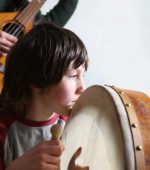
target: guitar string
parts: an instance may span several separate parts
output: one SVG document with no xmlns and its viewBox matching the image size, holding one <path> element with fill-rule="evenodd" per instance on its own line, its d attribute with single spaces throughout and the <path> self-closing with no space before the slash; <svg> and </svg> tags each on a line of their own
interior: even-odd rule
<svg viewBox="0 0 150 170">
<path fill-rule="evenodd" d="M 8 27 L 7 27 L 5 31 L 10 34 L 15 35 L 13 36 L 18 36 L 21 32 L 23 30 L 19 30 L 22 28 L 18 27 L 20 28 L 17 27 L 17 29 L 16 28 L 16 24 L 14 24 L 15 22 L 14 23 L 10 23 Z M 17 31 L 18 33 L 19 34 L 14 33 Z M 15 32 L 15 28 L 16 30 Z"/>
<path fill-rule="evenodd" d="M 27 8 L 26 8 L 22 11 L 21 15 L 19 15 L 18 18 L 18 20 L 20 16 L 20 21 L 23 23 L 23 25 L 26 25 L 29 19 L 32 19 L 33 15 L 33 14 L 31 16 L 32 11 L 33 12 L 33 9 L 35 13 L 34 14 L 36 14 L 38 12 L 37 7 L 39 6 L 38 2 L 37 4 L 36 1 L 32 1 Z M 16 25 L 12 23 L 12 24 L 9 25 L 5 31 L 6 31 L 6 32 L 18 37 L 22 31 L 22 27 L 21 26 L 16 29 Z M 28 10 L 31 11 L 30 13 L 29 11 L 28 15 L 28 19 L 25 15 Z M 40 7 L 44 4 L 45 0 L 41 2 L 40 5 Z M 21 16 L 22 14 L 23 15 L 22 19 L 23 17 L 22 22 L 21 20 Z M 31 8 L 32 10 L 29 10 Z"/>
<path fill-rule="evenodd" d="M 24 25 L 26 25 L 28 23 L 28 21 L 33 19 L 33 16 L 35 16 L 36 13 L 38 12 L 38 8 L 37 7 L 39 6 L 39 4 L 36 3 L 33 8 L 32 8 L 34 12 L 32 15 L 28 14 L 28 16 L 27 17 L 24 17 L 24 19 L 22 19 L 23 17 L 21 18 L 22 19 L 22 21 L 20 20 L 21 23 Z M 44 4 L 45 0 L 44 1 L 42 1 L 42 3 L 40 3 L 40 7 Z M 20 34 L 19 32 L 18 34 Z"/>
<path fill-rule="evenodd" d="M 20 23 L 22 23 L 22 25 L 26 25 L 27 24 L 29 20 L 33 18 L 33 13 L 31 16 L 29 13 L 27 17 L 24 17 L 24 19 L 22 19 L 22 22 L 20 18 Z M 13 33 L 15 36 L 19 36 L 22 31 L 22 27 L 18 27 L 18 29 L 14 30 Z M 37 6 L 39 5 L 35 4 L 34 8 L 31 9 L 34 11 L 34 14 L 37 13 L 38 9 L 37 11 Z"/>
<path fill-rule="evenodd" d="M 19 36 L 20 32 L 21 34 L 22 29 L 20 27 L 18 28 L 16 29 L 16 26 L 13 22 L 12 24 L 11 24 L 7 27 L 6 32 L 11 34 L 15 36 Z M 23 11 L 28 11 L 26 10 L 28 7 L 28 10 L 29 10 L 31 6 L 29 3 L 30 7 L 29 5 L 26 9 L 23 10 L 21 14 L 26 12 Z M 34 5 L 35 1 L 34 2 L 33 0 L 32 5 Z M 17 30 L 18 33 L 16 33 Z M 15 28 L 16 30 L 15 32 Z M 32 10 L 31 9 L 31 11 L 32 11 Z M 24 13 L 24 15 L 25 15 L 25 14 Z M 16 18 L 17 18 L 17 17 L 16 16 Z"/>
<path fill-rule="evenodd" d="M 39 6 L 40 8 L 41 4 L 42 3 L 38 4 L 40 3 L 36 3 L 37 1 L 38 0 L 34 1 L 33 0 L 32 4 L 28 4 L 31 6 L 27 6 L 27 7 L 24 11 L 20 12 L 22 13 L 15 18 L 19 21 L 21 22 L 19 23 L 21 23 L 26 20 L 26 17 L 27 19 L 31 17 L 31 19 L 34 15 L 35 14 L 37 13 L 38 9 L 37 7 Z M 32 13 L 27 13 L 29 11 Z M 33 8 L 30 7 L 34 6 L 33 7 Z M 31 9 L 31 10 L 28 9 L 32 8 Z"/>
<path fill-rule="evenodd" d="M 33 10 L 34 8 L 33 13 L 32 15 L 28 14 L 28 16 L 24 17 L 25 18 L 21 21 L 20 19 L 20 22 L 24 25 L 26 25 L 27 24 L 29 20 L 33 19 L 33 15 L 34 17 L 35 15 L 38 11 L 38 8 L 37 8 L 39 5 L 37 3 L 36 6 L 34 6 Z M 40 7 L 41 7 L 44 2 L 40 4 Z M 23 17 L 22 16 L 22 18 L 23 18 Z"/>
</svg>

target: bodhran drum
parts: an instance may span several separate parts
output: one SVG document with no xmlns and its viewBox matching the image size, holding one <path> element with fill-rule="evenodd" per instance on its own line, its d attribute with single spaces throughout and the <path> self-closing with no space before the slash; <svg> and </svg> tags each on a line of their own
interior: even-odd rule
<svg viewBox="0 0 150 170">
<path fill-rule="evenodd" d="M 72 111 L 68 121 L 66 125 L 62 136 L 62 140 L 65 146 L 65 150 L 62 155 L 61 160 L 61 170 L 130 170 L 150 170 L 150 98 L 143 93 L 135 91 L 119 89 L 114 87 L 95 85 L 88 88 L 80 97 L 77 101 Z"/>
</svg>

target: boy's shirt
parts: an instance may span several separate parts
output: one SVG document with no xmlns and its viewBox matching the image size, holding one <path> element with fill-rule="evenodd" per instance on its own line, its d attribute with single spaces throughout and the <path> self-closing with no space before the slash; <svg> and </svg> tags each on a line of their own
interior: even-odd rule
<svg viewBox="0 0 150 170">
<path fill-rule="evenodd" d="M 61 116 L 58 114 L 54 113 L 54 114 L 50 120 L 46 121 L 38 122 L 29 120 L 18 116 L 13 113 L 8 112 L 6 113 L 0 113 L 0 170 L 5 169 L 10 162 L 20 156 L 27 150 L 31 149 L 33 147 L 41 141 L 51 140 L 51 135 L 50 130 L 51 126 L 55 124 L 59 121 L 61 121 L 62 126 L 66 126 L 65 125 L 67 118 L 68 117 Z"/>
</svg>

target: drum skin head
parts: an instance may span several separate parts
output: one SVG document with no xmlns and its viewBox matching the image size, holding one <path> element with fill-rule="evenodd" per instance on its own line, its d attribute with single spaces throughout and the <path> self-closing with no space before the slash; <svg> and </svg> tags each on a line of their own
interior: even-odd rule
<svg viewBox="0 0 150 170">
<path fill-rule="evenodd" d="M 114 94 L 111 94 L 110 90 L 102 86 L 96 85 L 90 87 L 80 96 L 73 109 L 66 125 L 62 136 L 62 140 L 64 144 L 65 150 L 62 155 L 61 162 L 61 170 L 96 170 L 102 169 L 105 170 L 126 170 L 124 169 L 132 170 L 135 168 L 134 161 L 133 145 L 129 128 L 128 121 L 125 110 L 120 98 L 114 99 Z M 127 130 L 127 132 L 122 132 L 124 131 L 123 127 L 124 125 Z M 75 168 L 69 169 L 70 166 Z M 125 122 L 123 126 L 122 122 Z"/>
</svg>

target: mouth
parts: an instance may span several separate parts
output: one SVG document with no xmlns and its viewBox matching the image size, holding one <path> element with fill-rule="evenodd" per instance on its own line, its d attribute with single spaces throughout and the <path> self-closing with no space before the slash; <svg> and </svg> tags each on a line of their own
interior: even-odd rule
<svg viewBox="0 0 150 170">
<path fill-rule="evenodd" d="M 75 104 L 77 100 L 71 102 L 74 104 Z"/>
<path fill-rule="evenodd" d="M 73 108 L 74 104 L 75 106 L 76 101 L 77 100 L 73 101 L 70 103 L 70 108 Z"/>
</svg>

